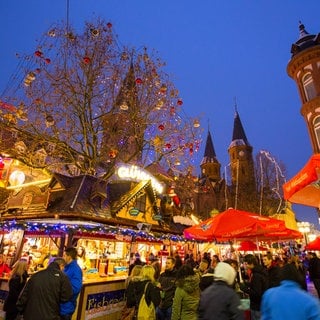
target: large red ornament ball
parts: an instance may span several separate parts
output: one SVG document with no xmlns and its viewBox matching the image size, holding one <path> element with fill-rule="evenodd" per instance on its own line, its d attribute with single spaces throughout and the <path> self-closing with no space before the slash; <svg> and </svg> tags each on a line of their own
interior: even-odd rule
<svg viewBox="0 0 320 320">
<path fill-rule="evenodd" d="M 161 123 L 158 127 L 159 130 L 162 131 L 164 130 L 164 125 L 162 124 Z"/>
<path fill-rule="evenodd" d="M 164 146 L 166 146 L 166 148 L 170 149 L 171 148 L 171 144 L 169 143 L 168 143 Z"/>
<path fill-rule="evenodd" d="M 43 53 L 39 50 L 35 51 L 34 55 L 35 53 L 35 56 L 40 57 L 42 57 Z"/>
<path fill-rule="evenodd" d="M 88 57 L 86 55 L 83 59 L 83 61 L 85 64 L 89 64 L 91 61 L 92 60 Z"/>
<path fill-rule="evenodd" d="M 182 99 L 178 99 L 177 104 L 181 106 L 183 103 Z"/>
<path fill-rule="evenodd" d="M 142 82 L 143 82 L 141 78 L 138 78 L 135 80 L 137 84 L 142 84 Z"/>
<path fill-rule="evenodd" d="M 108 22 L 107 25 L 108 28 L 111 28 L 112 27 L 112 23 Z"/>
<path fill-rule="evenodd" d="M 48 65 L 49 64 L 51 63 L 51 60 L 48 58 L 46 58 L 45 61 Z"/>
</svg>

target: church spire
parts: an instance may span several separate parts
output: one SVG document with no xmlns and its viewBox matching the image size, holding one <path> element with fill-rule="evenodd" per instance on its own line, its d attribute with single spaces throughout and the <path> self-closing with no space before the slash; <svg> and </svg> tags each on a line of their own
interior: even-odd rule
<svg viewBox="0 0 320 320">
<path fill-rule="evenodd" d="M 202 175 L 207 177 L 211 180 L 214 181 L 218 181 L 221 179 L 220 172 L 220 168 L 221 166 L 216 157 L 216 155 L 210 130 L 208 128 L 208 133 L 205 147 L 204 156 L 202 160 L 200 165 L 202 173 Z"/>
</svg>

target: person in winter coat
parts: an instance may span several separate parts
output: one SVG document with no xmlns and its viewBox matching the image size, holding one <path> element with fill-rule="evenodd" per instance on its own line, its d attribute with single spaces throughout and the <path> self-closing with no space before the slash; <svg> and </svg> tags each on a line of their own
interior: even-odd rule
<svg viewBox="0 0 320 320">
<path fill-rule="evenodd" d="M 16 306 L 16 303 L 21 292 L 26 283 L 28 276 L 27 272 L 28 266 L 26 260 L 20 260 L 15 263 L 9 278 L 9 292 L 7 297 L 4 303 L 3 309 L 6 313 L 5 320 L 15 320 L 19 312 Z"/>
<path fill-rule="evenodd" d="M 244 313 L 240 306 L 240 299 L 238 295 L 232 287 L 234 283 L 236 275 L 235 269 L 227 263 L 223 262 L 219 262 L 215 268 L 213 283 L 203 291 L 201 293 L 198 314 L 198 320 L 227 320 L 231 319 L 236 320 L 244 320 Z"/>
<path fill-rule="evenodd" d="M 193 269 L 190 265 L 186 264 L 181 266 L 177 273 L 176 287 L 175 294 L 173 300 L 172 313 L 171 320 L 197 320 L 198 317 L 197 314 L 200 297 L 200 291 L 199 287 L 200 277 Z"/>
<path fill-rule="evenodd" d="M 310 280 L 312 281 L 319 297 L 320 299 L 320 260 L 314 252 L 308 252 L 307 256 L 309 261 L 309 268 L 308 268 Z"/>
<path fill-rule="evenodd" d="M 273 260 L 272 254 L 268 252 L 268 253 L 263 256 L 262 261 L 267 271 L 268 275 L 268 288 L 275 287 L 279 285 L 280 285 L 280 268 L 278 265 L 277 266 Z"/>
<path fill-rule="evenodd" d="M 247 267 L 251 271 L 249 280 L 247 283 L 240 285 L 242 291 L 249 295 L 250 302 L 250 306 L 251 320 L 260 320 L 261 318 L 260 310 L 262 297 L 263 293 L 268 289 L 268 276 L 267 272 L 258 262 L 257 258 L 251 254 L 247 254 L 244 258 L 244 262 Z"/>
<path fill-rule="evenodd" d="M 262 299 L 261 310 L 262 320 L 277 320 L 281 319 L 300 320 L 320 320 L 320 304 L 318 299 L 309 294 L 301 288 L 300 283 L 301 279 L 297 269 L 293 264 L 287 264 L 280 269 L 280 286 L 268 289 L 264 294 Z"/>
<path fill-rule="evenodd" d="M 175 283 L 176 281 L 177 271 L 175 268 L 175 257 L 167 257 L 165 268 L 165 272 L 162 272 L 158 280 L 160 284 L 161 294 L 162 299 L 160 304 L 156 311 L 157 316 L 157 320 L 169 320 L 171 319 L 173 299 L 175 293 L 176 287 Z"/>
<path fill-rule="evenodd" d="M 160 289 L 155 286 L 155 281 L 154 276 L 155 272 L 154 268 L 150 265 L 144 265 L 141 270 L 140 275 L 141 279 L 136 281 L 130 281 L 126 290 L 127 307 L 130 308 L 135 306 L 137 310 L 142 296 L 144 292 L 146 286 L 148 282 L 145 295 L 146 302 L 149 306 L 153 302 L 155 309 L 159 305 L 161 300 L 160 293 Z"/>
<path fill-rule="evenodd" d="M 77 299 L 82 287 L 82 283 L 83 277 L 82 270 L 77 261 L 77 249 L 73 247 L 69 247 L 65 249 L 63 256 L 66 262 L 66 264 L 63 271 L 67 276 L 71 282 L 73 294 L 71 299 L 69 301 L 61 303 L 60 308 L 60 312 L 61 320 L 71 320 L 73 314 L 76 308 L 77 303 Z"/>
<path fill-rule="evenodd" d="M 32 275 L 26 284 L 19 297 L 17 303 L 17 307 L 20 313 L 23 313 L 23 320 L 33 320 L 37 319 L 46 320 L 60 320 L 60 303 L 68 301 L 72 296 L 72 287 L 68 277 L 64 274 L 62 270 L 64 266 L 63 259 L 59 258 L 50 263 L 47 268 Z"/>
</svg>

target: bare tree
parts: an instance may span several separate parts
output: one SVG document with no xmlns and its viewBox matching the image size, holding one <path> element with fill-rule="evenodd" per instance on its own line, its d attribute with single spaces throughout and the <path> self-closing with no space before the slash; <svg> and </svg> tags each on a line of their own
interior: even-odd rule
<svg viewBox="0 0 320 320">
<path fill-rule="evenodd" d="M 133 161 L 143 166 L 158 162 L 174 171 L 188 167 L 200 144 L 200 131 L 197 119 L 192 119 L 186 115 L 183 109 L 183 101 L 168 75 L 164 70 L 165 65 L 155 51 L 149 52 L 145 47 L 141 50 L 120 45 L 111 24 L 101 19 L 94 22 L 86 22 L 82 33 L 78 33 L 71 27 L 58 24 L 42 36 L 33 54 L 22 58 L 18 76 L 8 92 L 1 99 L 0 127 L 2 132 L 15 134 L 6 139 L 2 139 L 0 145 L 2 152 L 18 159 L 28 165 L 74 175 L 86 173 L 108 176 L 112 172 L 114 163 L 119 161 L 128 162 Z"/>
</svg>

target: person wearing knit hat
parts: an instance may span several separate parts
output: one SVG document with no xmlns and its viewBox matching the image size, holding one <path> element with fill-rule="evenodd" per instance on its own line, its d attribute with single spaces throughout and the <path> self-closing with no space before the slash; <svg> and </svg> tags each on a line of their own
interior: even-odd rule
<svg viewBox="0 0 320 320">
<path fill-rule="evenodd" d="M 301 288 L 300 283 L 300 277 L 296 267 L 292 264 L 287 264 L 280 269 L 280 286 L 271 288 L 266 291 L 262 297 L 261 312 L 261 320 L 276 320 L 280 319 L 301 320 L 320 320 L 320 303 L 318 299 Z"/>
<path fill-rule="evenodd" d="M 233 285 L 236 275 L 234 268 L 227 263 L 223 262 L 219 262 L 215 269 L 214 276 L 214 280 L 212 284 L 204 290 L 201 294 L 198 313 L 198 320 L 228 320 L 230 319 L 239 320 L 244 320 L 244 313 L 241 307 L 240 298 L 231 286 Z"/>
</svg>

